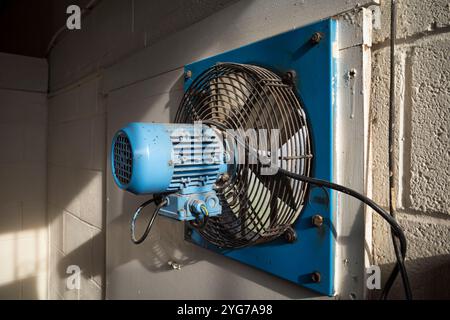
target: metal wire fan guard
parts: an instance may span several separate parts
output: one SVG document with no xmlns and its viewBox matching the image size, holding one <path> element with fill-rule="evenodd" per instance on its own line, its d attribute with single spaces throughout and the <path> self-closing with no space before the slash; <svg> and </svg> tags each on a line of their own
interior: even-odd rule
<svg viewBox="0 0 450 320">
<path fill-rule="evenodd" d="M 195 79 L 185 93 L 175 118 L 176 123 L 189 123 L 200 121 L 222 132 L 226 129 L 242 130 L 237 132 L 245 132 L 249 129 L 266 130 L 267 141 L 263 141 L 258 134 L 258 153 L 263 152 L 261 146 L 271 146 L 272 129 L 279 129 L 278 140 L 277 161 L 274 165 L 299 174 L 309 176 L 312 156 L 311 143 L 306 116 L 301 103 L 295 93 L 291 77 L 283 78 L 271 71 L 255 65 L 228 63 L 219 63 L 207 69 Z M 307 184 L 287 178 L 281 175 L 261 175 L 262 164 L 258 162 L 251 164 L 241 161 L 235 166 L 229 182 L 217 186 L 217 193 L 222 205 L 222 214 L 218 217 L 210 218 L 206 226 L 198 231 L 207 241 L 221 248 L 238 248 L 274 240 L 285 233 L 297 220 L 305 203 Z"/>
</svg>

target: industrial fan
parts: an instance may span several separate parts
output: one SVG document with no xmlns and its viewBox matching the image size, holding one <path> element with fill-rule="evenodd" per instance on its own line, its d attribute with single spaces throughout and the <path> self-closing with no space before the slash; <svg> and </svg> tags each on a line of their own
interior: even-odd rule
<svg viewBox="0 0 450 320">
<path fill-rule="evenodd" d="M 196 244 L 329 296 L 334 294 L 334 274 L 336 229 L 334 225 L 336 202 L 332 189 L 353 196 L 368 205 L 387 220 L 401 244 L 402 256 L 406 254 L 406 242 L 402 231 L 394 219 L 372 201 L 351 189 L 329 182 L 333 180 L 334 126 L 334 106 L 336 94 L 336 60 L 332 53 L 336 35 L 336 21 L 329 19 L 295 30 L 185 66 L 185 93 L 180 104 L 173 123 L 131 123 L 117 131 L 113 139 L 110 158 L 113 177 L 118 187 L 136 194 L 153 194 L 153 198 L 141 205 L 134 214 L 131 223 L 132 241 L 138 245 L 147 237 L 158 214 L 186 222 L 186 238 Z M 135 238 L 135 223 L 142 209 L 155 202 L 156 208 L 141 238 Z M 393 280 L 403 265 L 399 258 L 398 267 L 393 273 Z"/>
<path fill-rule="evenodd" d="M 133 123 L 120 130 L 114 138 L 112 151 L 113 174 L 117 184 L 122 188 L 137 194 L 159 194 L 165 204 L 158 209 L 160 214 L 183 221 L 189 221 L 207 241 L 222 248 L 237 248 L 270 241 L 288 232 L 293 232 L 292 226 L 301 212 L 308 184 L 279 175 L 273 168 L 283 168 L 302 175 L 308 175 L 310 171 L 311 145 L 306 116 L 294 91 L 293 82 L 293 72 L 287 74 L 284 79 L 268 69 L 248 64 L 218 63 L 199 75 L 186 92 L 176 115 L 176 124 Z M 269 162 L 266 166 L 261 162 Z"/>
</svg>

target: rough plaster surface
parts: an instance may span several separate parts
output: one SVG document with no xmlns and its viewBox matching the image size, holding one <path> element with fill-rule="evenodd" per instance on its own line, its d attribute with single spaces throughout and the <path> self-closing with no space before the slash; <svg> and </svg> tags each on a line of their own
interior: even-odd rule
<svg viewBox="0 0 450 320">
<path fill-rule="evenodd" d="M 449 190 L 450 172 L 450 141 L 449 137 L 450 119 L 450 61 L 448 53 L 450 49 L 450 9 L 448 1 L 413 1 L 400 1 L 398 11 L 398 41 L 396 57 L 396 104 L 397 110 L 394 124 L 395 136 L 394 150 L 395 154 L 395 191 L 397 195 L 396 207 L 399 212 L 399 221 L 405 231 L 409 246 L 407 265 L 412 286 L 414 298 L 450 298 L 449 282 L 450 260 L 450 218 Z M 389 1 L 384 1 L 382 8 L 382 30 L 375 31 L 372 57 L 371 124 L 371 143 L 373 158 L 372 164 L 374 199 L 387 207 L 388 187 L 387 146 L 389 91 L 389 49 L 386 39 L 389 34 Z M 376 216 L 373 221 L 373 242 L 374 262 L 382 266 L 384 281 L 387 277 L 395 260 L 388 226 Z M 403 291 L 398 281 L 392 293 L 392 298 L 403 298 Z"/>
<path fill-rule="evenodd" d="M 420 36 L 421 33 L 427 33 L 432 32 L 441 28 L 450 26 L 450 2 L 447 0 L 398 0 L 397 19 L 397 39 L 403 39 L 409 37 Z M 390 29 L 390 0 L 381 0 L 381 9 L 382 13 L 381 18 L 381 29 L 374 31 L 374 42 L 378 43 L 389 39 Z"/>
<path fill-rule="evenodd" d="M 409 202 L 405 204 L 413 210 L 450 214 L 450 201 L 449 197 L 450 187 L 450 129 L 450 35 L 448 34 L 436 38 L 429 42 L 416 47 L 412 49 L 410 66 L 411 70 L 411 78 L 405 79 L 412 82 L 406 86 L 411 86 L 411 119 L 413 124 L 411 128 L 411 177 L 410 182 L 406 189 L 410 189 Z"/>
<path fill-rule="evenodd" d="M 414 299 L 431 299 L 435 298 L 450 299 L 450 289 L 448 285 L 450 282 L 450 248 L 447 241 L 450 237 L 450 222 L 434 218 L 425 218 L 419 215 L 399 214 L 398 219 L 403 228 L 409 240 L 408 257 L 406 264 L 413 292 Z M 395 258 L 391 243 L 390 235 L 390 231 L 385 222 L 378 217 L 374 219 L 374 238 L 378 240 L 377 244 L 374 248 L 376 263 L 382 267 L 382 278 L 386 280 L 392 268 Z M 398 279 L 392 291 L 390 298 L 400 299 L 403 298 L 403 290 L 401 286 L 401 281 Z"/>
</svg>

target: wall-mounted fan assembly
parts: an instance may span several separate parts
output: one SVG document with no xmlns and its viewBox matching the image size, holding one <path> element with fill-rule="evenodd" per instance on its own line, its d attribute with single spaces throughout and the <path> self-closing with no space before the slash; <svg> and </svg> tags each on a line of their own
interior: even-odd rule
<svg viewBox="0 0 450 320">
<path fill-rule="evenodd" d="M 335 83 L 336 63 L 333 53 L 337 23 L 331 19 L 298 29 L 185 66 L 185 93 L 172 124 L 148 123 L 131 123 L 117 132 L 113 139 L 111 153 L 112 174 L 118 187 L 136 194 L 154 194 L 153 198 L 139 207 L 132 219 L 132 238 L 135 243 L 143 242 L 158 214 L 186 222 L 185 237 L 196 244 L 329 296 L 334 294 L 334 246 L 335 240 L 334 215 L 336 204 L 332 188 L 352 195 L 353 191 L 333 184 L 321 184 L 311 177 L 333 181 L 333 110 L 336 90 Z M 139 240 L 134 237 L 134 224 L 142 209 L 153 201 L 157 207 L 143 236 Z"/>
</svg>

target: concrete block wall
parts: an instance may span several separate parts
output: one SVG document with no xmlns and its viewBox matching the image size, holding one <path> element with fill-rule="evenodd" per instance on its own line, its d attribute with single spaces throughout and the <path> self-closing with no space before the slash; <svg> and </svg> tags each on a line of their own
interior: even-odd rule
<svg viewBox="0 0 450 320">
<path fill-rule="evenodd" d="M 2 141 L 0 156 L 0 222 L 0 299 L 45 299 L 47 295 L 47 245 L 48 241 L 46 212 L 47 126 L 47 102 L 46 98 L 47 82 L 47 64 L 46 60 L 0 53 L 0 134 Z"/>
<path fill-rule="evenodd" d="M 53 94 L 49 99 L 48 115 L 49 121 L 48 148 L 48 211 L 50 230 L 50 266 L 49 299 L 101 299 L 103 295 L 103 284 L 105 251 L 104 246 L 104 180 L 105 156 L 105 112 L 98 92 L 99 78 L 93 78 L 81 82 L 66 90 Z M 68 278 L 67 269 L 71 265 L 78 265 L 81 270 L 81 285 L 79 290 L 69 290 L 65 283 Z"/>
<path fill-rule="evenodd" d="M 400 0 L 398 5 L 397 64 L 396 98 L 397 110 L 395 125 L 395 176 L 396 206 L 400 224 L 404 227 L 409 244 L 409 251 L 407 265 L 415 298 L 450 298 L 450 242 L 450 136 L 450 3 L 446 0 Z M 375 200 L 387 207 L 388 193 L 387 142 L 389 91 L 389 43 L 390 1 L 383 1 L 381 8 L 381 28 L 373 34 L 372 59 L 371 129 L 373 162 L 373 191 Z M 373 247 L 375 263 L 383 266 L 384 280 L 392 266 L 394 256 L 387 226 L 376 217 L 373 226 Z M 400 298 L 403 293 L 398 282 L 391 297 Z"/>
<path fill-rule="evenodd" d="M 229 5 L 238 0 L 178 0 L 162 1 L 134 0 L 110 0 L 101 2 L 82 23 L 82 30 L 69 32 L 56 45 L 51 52 L 50 85 L 51 91 L 65 87 L 84 77 L 115 64 L 120 60 L 148 47 L 162 39 L 188 26 Z"/>
</svg>

